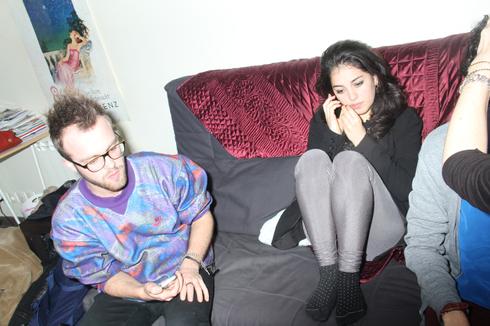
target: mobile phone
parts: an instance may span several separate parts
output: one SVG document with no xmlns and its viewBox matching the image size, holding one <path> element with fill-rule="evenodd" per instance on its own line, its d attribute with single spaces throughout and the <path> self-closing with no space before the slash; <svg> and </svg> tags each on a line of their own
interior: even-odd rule
<svg viewBox="0 0 490 326">
<path fill-rule="evenodd" d="M 342 107 L 337 107 L 339 108 L 334 109 L 334 113 L 336 118 L 338 119 L 341 113 Z"/>
<path fill-rule="evenodd" d="M 176 275 L 172 275 L 172 276 L 166 279 L 159 283 L 160 286 L 164 289 L 168 287 L 171 282 L 175 279 L 176 279 Z"/>
</svg>

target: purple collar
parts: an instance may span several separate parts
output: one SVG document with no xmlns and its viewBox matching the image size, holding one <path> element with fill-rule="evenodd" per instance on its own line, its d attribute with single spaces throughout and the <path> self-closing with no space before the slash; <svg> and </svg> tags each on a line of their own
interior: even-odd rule
<svg viewBox="0 0 490 326">
<path fill-rule="evenodd" d="M 82 178 L 80 185 L 80 190 L 83 196 L 94 205 L 101 208 L 108 208 L 119 214 L 123 214 L 126 209 L 128 200 L 134 189 L 135 185 L 135 174 L 130 162 L 126 158 L 126 162 L 127 176 L 128 180 L 126 185 L 123 189 L 121 193 L 114 197 L 100 197 L 92 193 L 92 191 L 88 188 L 86 180 Z"/>
</svg>

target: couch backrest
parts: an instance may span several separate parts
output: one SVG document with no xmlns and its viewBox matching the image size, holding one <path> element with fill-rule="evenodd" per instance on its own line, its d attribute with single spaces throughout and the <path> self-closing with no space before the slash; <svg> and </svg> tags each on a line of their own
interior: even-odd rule
<svg viewBox="0 0 490 326">
<path fill-rule="evenodd" d="M 457 99 L 459 86 L 462 79 L 460 71 L 460 64 L 466 52 L 469 34 L 465 33 L 438 39 L 377 48 L 391 67 L 392 74 L 397 77 L 407 96 L 408 104 L 416 109 L 423 121 L 422 137 L 424 138 L 431 131 L 440 125 L 448 121 Z"/>
<path fill-rule="evenodd" d="M 273 215 L 288 206 L 295 197 L 294 180 L 294 168 L 298 157 L 306 148 L 309 121 L 321 100 L 314 89 L 318 72 L 318 58 L 313 58 L 251 67 L 212 71 L 171 81 L 166 87 L 178 151 L 194 160 L 207 171 L 209 178 L 209 187 L 214 199 L 213 211 L 219 231 L 258 235 L 262 224 Z M 459 63 L 466 47 L 467 35 L 463 34 L 440 39 L 379 48 L 380 53 L 384 55 L 407 92 L 409 104 L 417 109 L 424 122 L 424 135 L 447 119 L 455 101 L 460 80 Z"/>
<path fill-rule="evenodd" d="M 258 235 L 262 225 L 268 218 L 289 205 L 293 200 L 295 195 L 293 170 L 299 157 L 237 159 L 230 154 L 204 126 L 195 116 L 177 93 L 176 89 L 188 78 L 183 77 L 170 82 L 166 86 L 176 143 L 178 152 L 190 158 L 206 170 L 208 177 L 208 189 L 211 193 L 214 200 L 212 208 L 218 231 Z"/>
<path fill-rule="evenodd" d="M 235 158 L 268 158 L 301 155 L 306 148 L 309 121 L 321 100 L 314 89 L 319 70 L 319 57 L 313 58 L 258 66 L 204 72 L 191 77 L 178 87 L 179 96 L 206 128 L 224 147 Z M 460 62 L 465 52 L 469 34 L 458 34 L 439 39 L 430 40 L 377 48 L 391 66 L 392 72 L 399 80 L 407 95 L 409 105 L 415 108 L 423 120 L 423 138 L 436 127 L 447 121 L 456 101 L 458 87 L 461 80 L 460 69 Z"/>
</svg>

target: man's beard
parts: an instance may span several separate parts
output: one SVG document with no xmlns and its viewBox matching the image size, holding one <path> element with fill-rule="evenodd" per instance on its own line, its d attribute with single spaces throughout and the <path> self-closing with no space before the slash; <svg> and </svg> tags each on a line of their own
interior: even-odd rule
<svg viewBox="0 0 490 326">
<path fill-rule="evenodd" d="M 126 167 L 124 163 L 116 168 L 112 168 L 106 173 L 102 179 L 95 179 L 85 176 L 84 178 L 90 183 L 98 187 L 111 192 L 118 192 L 122 190 L 126 186 L 127 182 L 127 172 Z M 115 170 L 119 170 L 120 176 L 119 180 L 116 182 L 109 179 L 108 181 L 108 176 L 115 172 Z"/>
</svg>

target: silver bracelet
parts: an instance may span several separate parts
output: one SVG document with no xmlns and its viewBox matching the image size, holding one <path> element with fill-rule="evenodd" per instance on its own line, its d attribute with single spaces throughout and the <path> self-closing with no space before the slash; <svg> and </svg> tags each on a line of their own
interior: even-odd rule
<svg viewBox="0 0 490 326">
<path fill-rule="evenodd" d="M 215 266 L 214 262 L 207 266 L 204 263 L 199 257 L 197 254 L 191 252 L 187 252 L 182 259 L 180 265 L 184 259 L 188 259 L 197 263 L 208 275 L 213 276 L 220 270 Z"/>
<path fill-rule="evenodd" d="M 465 78 L 463 82 L 459 88 L 459 92 L 460 94 L 462 90 L 466 84 L 473 82 L 477 82 L 486 83 L 488 88 L 490 89 L 490 78 L 484 75 L 474 72 L 472 73 L 471 73 Z"/>
<path fill-rule="evenodd" d="M 189 253 L 186 253 L 182 259 L 182 262 L 184 259 L 188 259 L 198 264 L 200 268 L 201 268 L 207 273 L 210 275 L 210 273 L 206 267 L 203 261 L 200 259 L 199 258 L 197 254 L 188 252 Z"/>
</svg>

